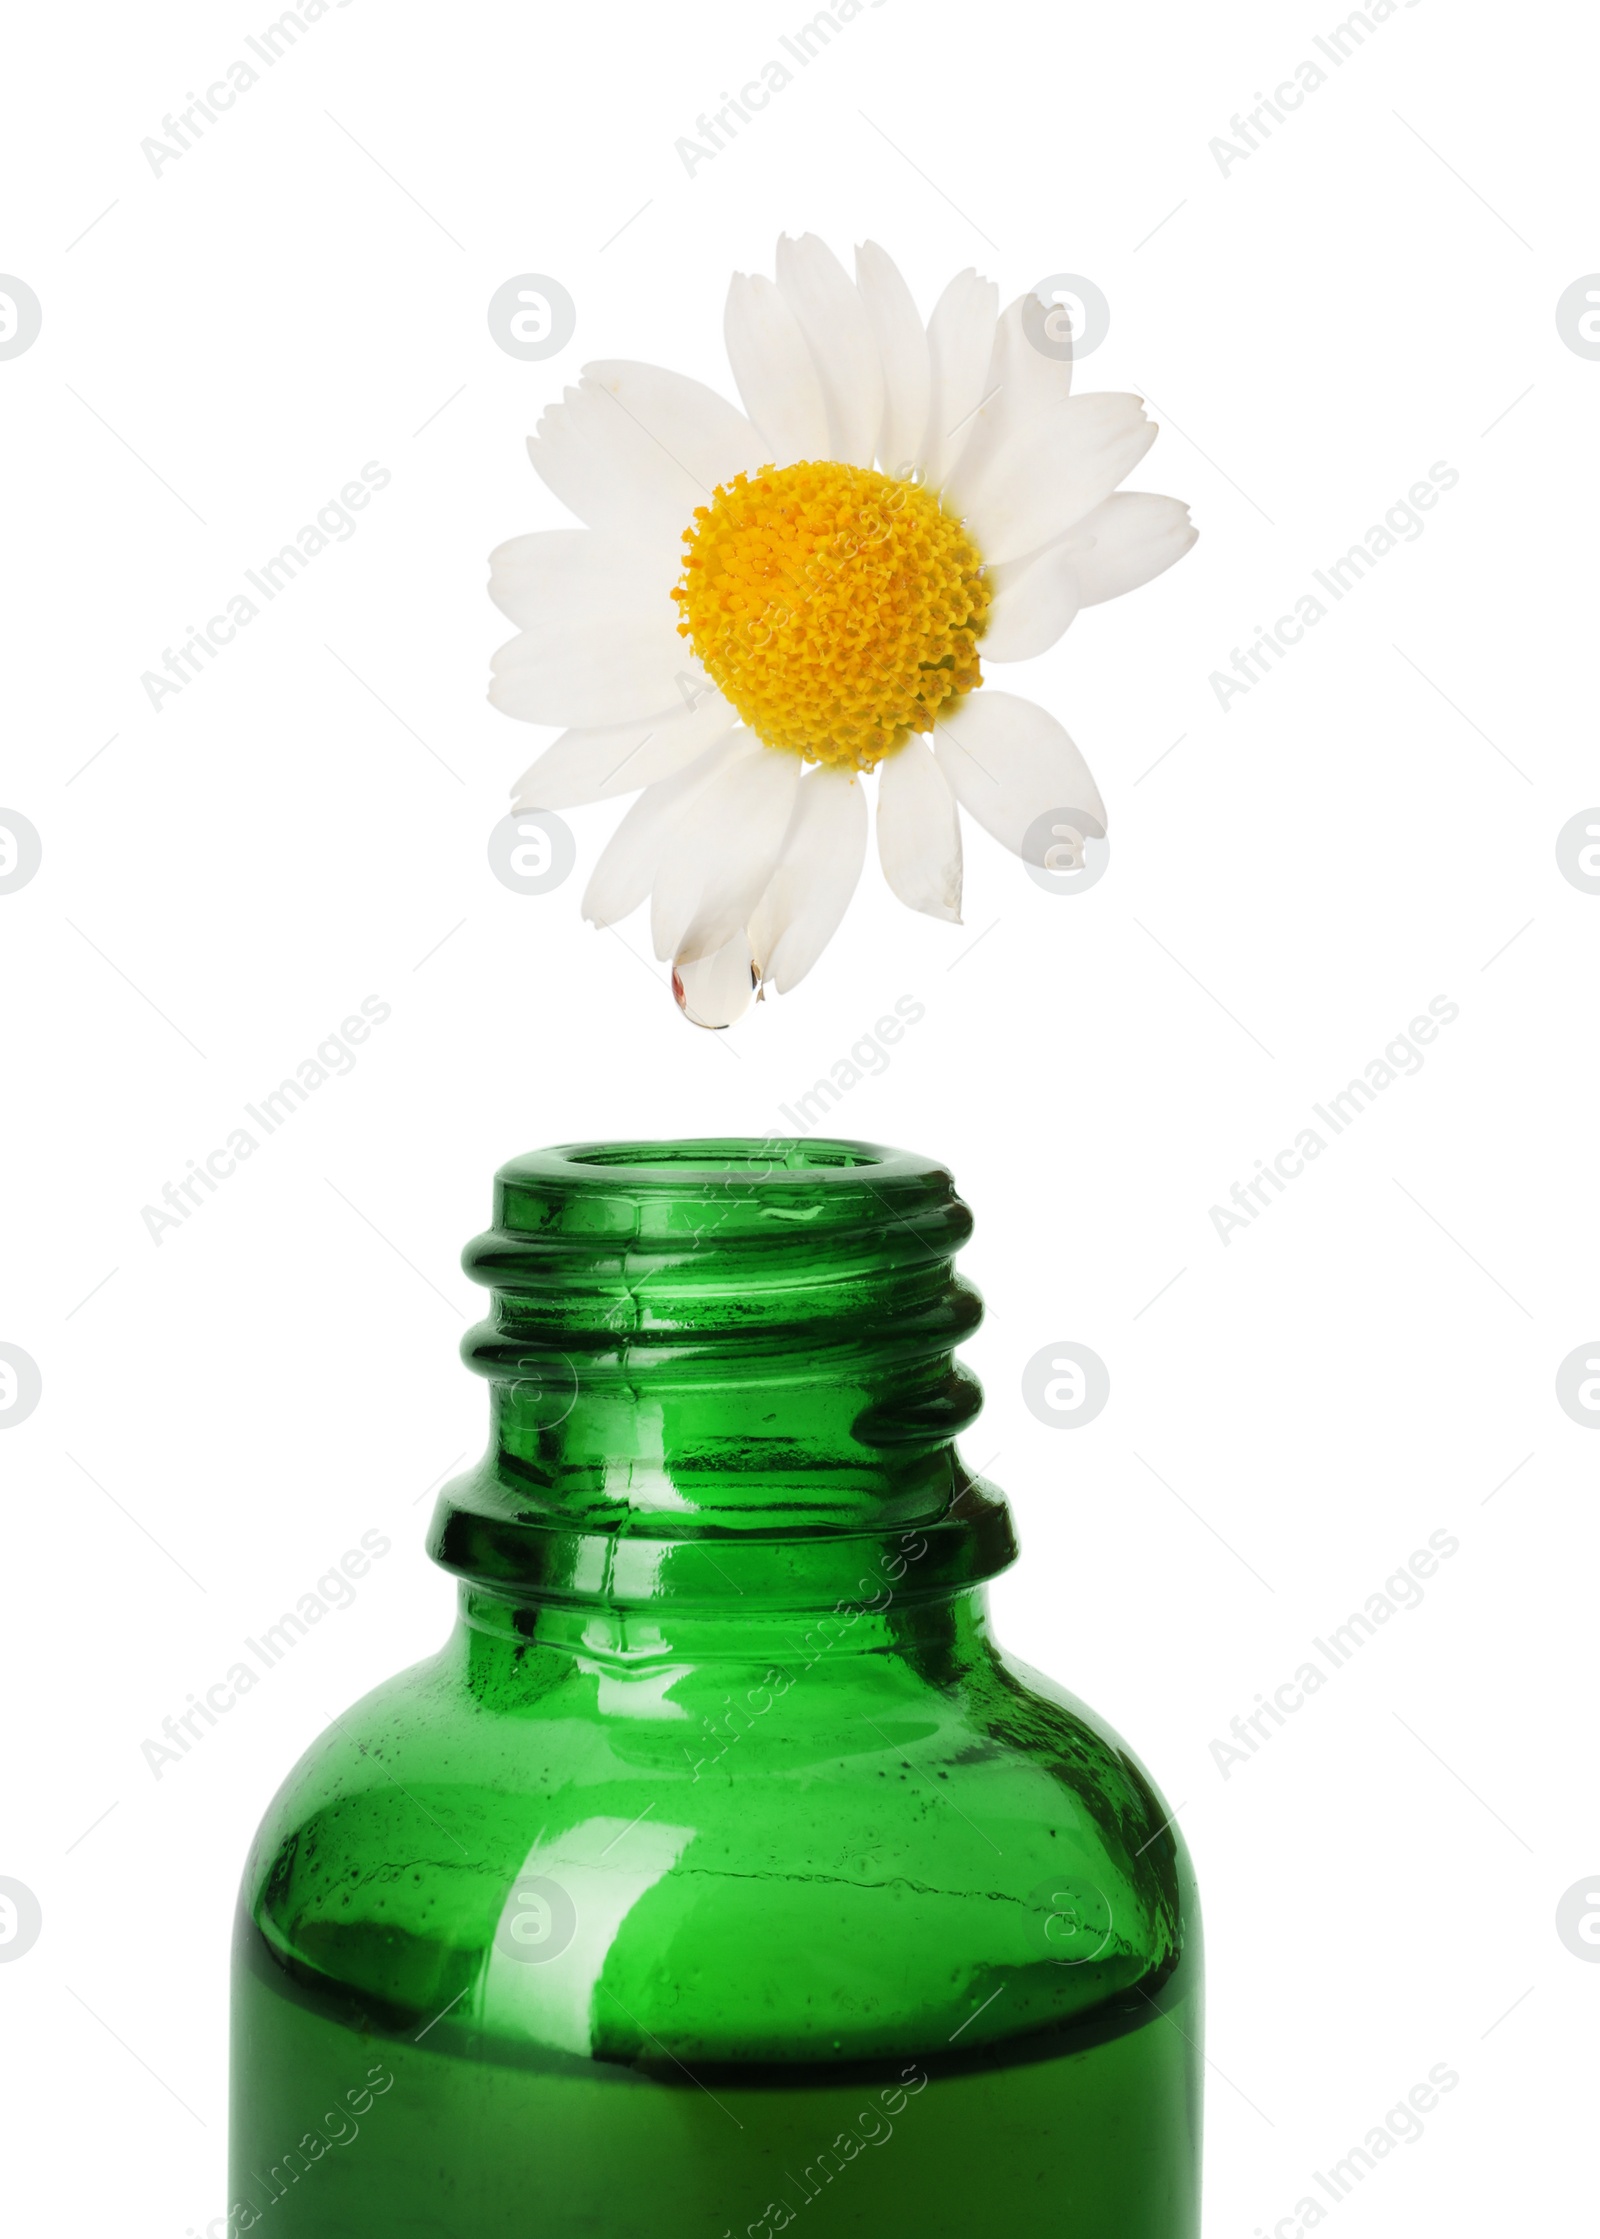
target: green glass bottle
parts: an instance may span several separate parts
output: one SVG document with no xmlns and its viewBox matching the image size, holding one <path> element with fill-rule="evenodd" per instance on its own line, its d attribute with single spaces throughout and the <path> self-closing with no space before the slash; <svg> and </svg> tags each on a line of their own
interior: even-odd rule
<svg viewBox="0 0 1600 2239">
<path fill-rule="evenodd" d="M 980 1394 L 953 1356 L 981 1309 L 952 1266 L 972 1219 L 937 1163 L 855 1142 L 705 1142 L 566 1147 L 516 1160 L 497 1176 L 494 1225 L 465 1255 L 493 1306 L 463 1348 L 492 1391 L 493 1429 L 485 1460 L 441 1495 L 429 1551 L 460 1579 L 460 1620 L 447 1646 L 346 1712 L 296 1767 L 265 1818 L 242 1883 L 235 1958 L 230 2232 L 307 2239 L 767 2239 L 784 2230 L 893 2239 L 998 2230 L 1019 2239 L 1193 2239 L 1198 2230 L 1201 2024 L 1198 1920 L 1184 1847 L 1141 1765 L 1084 1705 L 1004 1655 L 987 1628 L 986 1584 L 1016 1553 L 1005 1504 L 955 1453 Z"/>
</svg>

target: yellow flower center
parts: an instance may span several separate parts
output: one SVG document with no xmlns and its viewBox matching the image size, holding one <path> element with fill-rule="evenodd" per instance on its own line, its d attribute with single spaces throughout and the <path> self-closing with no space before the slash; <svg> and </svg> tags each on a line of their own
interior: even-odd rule
<svg viewBox="0 0 1600 2239">
<path fill-rule="evenodd" d="M 765 744 L 815 760 L 869 770 L 913 733 L 929 731 L 943 707 L 983 682 L 976 648 L 990 604 L 981 558 L 960 524 L 928 490 L 869 469 L 821 460 L 738 475 L 693 516 L 682 577 L 672 593 L 680 611 L 679 629 L 720 691 Z"/>
</svg>

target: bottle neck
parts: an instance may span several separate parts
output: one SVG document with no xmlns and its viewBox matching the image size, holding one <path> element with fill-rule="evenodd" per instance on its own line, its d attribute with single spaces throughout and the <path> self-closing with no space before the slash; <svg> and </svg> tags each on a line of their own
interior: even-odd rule
<svg viewBox="0 0 1600 2239">
<path fill-rule="evenodd" d="M 859 1144 L 713 1144 L 573 1148 L 517 1161 L 497 1178 L 495 1225 L 466 1251 L 466 1269 L 493 1291 L 490 1315 L 464 1341 L 464 1357 L 491 1385 L 491 1442 L 482 1462 L 442 1494 L 429 1549 L 444 1566 L 509 1606 L 559 1605 L 580 1611 L 798 1612 L 945 1597 L 994 1575 L 1016 1552 L 1004 1503 L 963 1467 L 953 1442 L 980 1407 L 979 1387 L 953 1356 L 982 1313 L 976 1294 L 952 1270 L 971 1220 L 942 1168 Z"/>
<path fill-rule="evenodd" d="M 931 1679 L 954 1679 L 992 1652 L 986 1587 L 977 1586 L 918 1593 L 885 1582 L 872 1595 L 824 1609 L 601 1607 L 540 1598 L 529 1600 L 463 1582 L 459 1589 L 459 1619 L 469 1658 L 478 1671 L 505 1673 L 545 1654 L 574 1660 L 619 1680 L 651 1681 L 665 1669 L 731 1666 L 776 1671 L 788 1682 L 858 1668 L 862 1658 L 899 1661 Z"/>
<path fill-rule="evenodd" d="M 819 1746 L 831 1750 L 844 1730 L 861 1740 L 866 1676 L 878 1717 L 926 1719 L 930 1690 L 947 1697 L 996 1661 L 983 1586 L 914 1595 L 886 1587 L 872 1598 L 824 1609 L 779 1609 L 582 1606 L 542 1597 L 531 1602 L 463 1584 L 460 1620 L 451 1648 L 462 1684 L 477 1701 L 503 1712 L 545 1703 L 559 1689 L 570 1707 L 591 1705 L 613 1722 L 642 1722 L 641 1748 L 656 1753 L 665 1741 L 675 1769 L 681 1752 L 691 1781 L 713 1776 L 746 1733 L 783 1731 L 792 1744 L 809 1730 L 828 1736 Z M 782 1717 L 772 1729 L 763 1722 L 782 1705 Z"/>
</svg>

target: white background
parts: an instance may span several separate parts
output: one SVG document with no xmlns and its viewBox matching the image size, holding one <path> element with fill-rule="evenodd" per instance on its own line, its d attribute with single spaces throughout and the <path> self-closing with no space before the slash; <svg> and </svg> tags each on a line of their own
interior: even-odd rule
<svg viewBox="0 0 1600 2239">
<path fill-rule="evenodd" d="M 991 1304 L 969 1356 L 990 1396 L 966 1450 L 1010 1491 L 1025 1552 L 994 1598 L 1002 1637 L 1107 1714 L 1180 1808 L 1205 1891 L 1211 1975 L 1207 2230 L 1298 2232 L 1294 2203 L 1440 2061 L 1460 2085 L 1330 2218 L 1366 2233 L 1564 2228 L 1582 2192 L 1599 1976 L 1557 1940 L 1556 1901 L 1600 1862 L 1592 1769 L 1593 1434 L 1556 1405 L 1556 1366 L 1600 1329 L 1593 1143 L 1599 903 L 1560 876 L 1555 835 L 1600 796 L 1593 704 L 1595 401 L 1600 371 L 1557 333 L 1557 298 L 1600 264 L 1593 184 L 1594 27 L 1582 11 L 1420 3 L 1393 11 L 1340 69 L 1316 49 L 1340 13 L 1292 4 L 1058 11 L 896 0 L 869 10 L 692 179 L 673 144 L 806 18 L 762 7 L 337 7 L 159 177 L 139 145 L 272 19 L 231 4 L 26 11 L 8 32 L 0 259 L 43 303 L 40 339 L 0 368 L 7 702 L 1 799 L 42 833 L 43 869 L 0 905 L 6 1109 L 0 1335 L 39 1363 L 43 1400 L 2 1439 L 8 1677 L 1 1870 L 39 1896 L 44 1934 L 0 1979 L 8 2178 L 21 2224 L 178 2238 L 224 2211 L 226 1937 L 240 1862 L 269 1793 L 333 1712 L 444 1635 L 453 1589 L 420 1553 L 433 1483 L 481 1443 L 482 1392 L 453 1356 L 479 1300 L 456 1266 L 507 1155 L 584 1135 L 763 1133 L 904 994 L 927 1015 L 834 1115 L 839 1130 L 947 1159 L 979 1217 L 966 1265 Z M 926 308 L 972 262 L 1013 297 L 1048 273 L 1090 275 L 1113 319 L 1079 386 L 1140 389 L 1164 433 L 1134 482 L 1192 501 L 1201 543 L 1150 590 L 1084 615 L 1050 656 L 1005 678 L 1068 723 L 1110 804 L 1111 870 L 1082 897 L 1048 896 L 970 826 L 964 927 L 904 912 L 870 866 L 845 928 L 807 984 L 717 1038 L 683 1023 L 639 925 L 595 935 L 576 902 L 615 806 L 576 813 L 579 873 L 542 900 L 495 883 L 484 841 L 545 735 L 487 707 L 489 548 L 565 517 L 529 470 L 522 438 L 588 356 L 653 358 L 731 391 L 720 336 L 728 272 L 765 269 L 780 229 L 885 244 Z M 394 1541 L 358 1592 L 159 1782 L 140 1747 L 370 1528 Z M 139 680 L 371 459 L 393 476 L 359 521 L 184 692 L 153 710 Z M 158 1246 L 140 1215 L 369 994 L 393 1016 L 307 1106 Z M 1210 1748 L 1438 1528 L 1461 1543 L 1426 1591 L 1226 1781 Z M 1208 679 L 1441 459 L 1460 482 L 1271 675 L 1223 710 Z M 1208 1214 L 1439 995 L 1460 1017 L 1305 1174 L 1224 1245 Z M 518 363 L 489 337 L 489 295 L 522 272 L 556 275 L 577 303 L 577 336 L 556 360 Z M 1026 1412 L 1023 1364 L 1068 1338 L 1109 1364 L 1110 1405 L 1072 1432 Z M 1226 174 L 1209 143 L 1309 57 L 1329 81 Z"/>
</svg>

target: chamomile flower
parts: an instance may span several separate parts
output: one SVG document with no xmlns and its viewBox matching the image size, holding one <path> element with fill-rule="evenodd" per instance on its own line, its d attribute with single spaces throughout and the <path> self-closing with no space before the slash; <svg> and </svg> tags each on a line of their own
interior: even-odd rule
<svg viewBox="0 0 1600 2239">
<path fill-rule="evenodd" d="M 1139 586 L 1180 558 L 1196 536 L 1180 501 L 1119 490 L 1157 434 L 1136 396 L 1070 393 L 1071 361 L 1035 296 L 999 310 L 996 286 L 969 269 L 949 283 L 925 327 L 901 273 L 874 243 L 857 250 L 855 280 L 817 237 L 779 242 L 775 277 L 735 275 L 726 305 L 726 345 L 744 412 L 695 380 L 639 362 L 594 362 L 543 416 L 528 446 L 537 473 L 585 526 L 519 536 L 492 554 L 490 594 L 521 633 L 495 655 L 490 700 L 505 713 L 562 731 L 513 788 L 515 808 L 552 810 L 637 793 L 594 868 L 582 908 L 598 927 L 617 923 L 648 902 L 653 942 L 686 1016 L 701 1026 L 729 1025 L 764 986 L 784 993 L 806 975 L 841 922 L 864 864 L 872 781 L 879 862 L 891 890 L 911 908 L 959 923 L 962 880 L 960 810 L 1025 859 L 1042 863 L 1061 816 L 1075 832 L 1103 835 L 1105 808 L 1081 754 L 1050 712 L 987 683 L 985 668 L 1042 654 L 1084 608 Z"/>
</svg>

